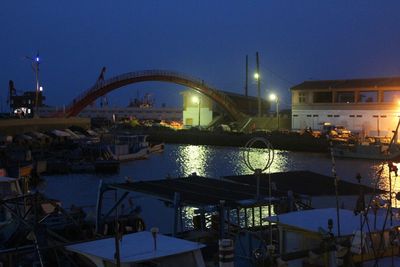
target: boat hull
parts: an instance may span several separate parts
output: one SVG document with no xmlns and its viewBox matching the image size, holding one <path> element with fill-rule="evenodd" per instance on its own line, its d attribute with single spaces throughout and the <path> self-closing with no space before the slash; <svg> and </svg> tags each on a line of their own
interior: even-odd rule
<svg viewBox="0 0 400 267">
<path fill-rule="evenodd" d="M 384 146 L 378 145 L 338 145 L 333 148 L 333 156 L 341 158 L 356 158 L 360 159 L 383 160 L 390 160 L 395 158 L 400 157 L 400 150 L 396 148 L 389 151 Z"/>
</svg>

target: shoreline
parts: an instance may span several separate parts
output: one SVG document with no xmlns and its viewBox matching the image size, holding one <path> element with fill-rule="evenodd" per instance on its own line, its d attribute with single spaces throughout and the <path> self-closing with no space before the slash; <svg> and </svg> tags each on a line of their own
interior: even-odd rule
<svg viewBox="0 0 400 267">
<path fill-rule="evenodd" d="M 215 132 L 196 130 L 177 130 L 150 128 L 132 129 L 126 130 L 133 134 L 141 134 L 148 135 L 148 140 L 151 142 L 163 142 L 167 144 L 180 144 L 205 145 L 239 147 L 244 147 L 249 140 L 255 137 L 262 137 L 267 139 L 272 145 L 274 149 L 293 151 L 310 152 L 316 152 L 325 153 L 329 152 L 329 142 L 324 138 L 317 138 L 307 133 L 303 134 L 292 132 L 257 132 L 249 134 L 230 132 Z"/>
</svg>

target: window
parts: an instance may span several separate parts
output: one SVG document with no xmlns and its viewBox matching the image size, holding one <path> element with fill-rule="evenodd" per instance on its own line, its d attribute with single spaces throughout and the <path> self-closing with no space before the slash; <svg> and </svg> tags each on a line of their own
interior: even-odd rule
<svg viewBox="0 0 400 267">
<path fill-rule="evenodd" d="M 361 118 L 363 116 L 361 115 L 357 115 L 357 118 Z"/>
<path fill-rule="evenodd" d="M 333 117 L 333 115 L 327 115 L 327 117 Z"/>
<path fill-rule="evenodd" d="M 376 91 L 360 91 L 358 97 L 358 102 L 365 103 L 374 102 L 378 102 L 378 92 Z"/>
<path fill-rule="evenodd" d="M 193 125 L 193 119 L 191 118 L 186 118 L 185 123 L 187 125 Z"/>
<path fill-rule="evenodd" d="M 400 101 L 400 91 L 384 91 L 383 94 L 383 102 L 396 102 Z"/>
<path fill-rule="evenodd" d="M 346 91 L 342 92 L 337 92 L 336 97 L 336 101 L 334 102 L 341 103 L 353 103 L 355 102 L 354 93 L 353 91 Z"/>
<path fill-rule="evenodd" d="M 307 117 L 311 117 L 311 115 L 307 115 Z"/>
<path fill-rule="evenodd" d="M 306 103 L 306 94 L 307 96 L 306 92 L 299 92 L 298 97 L 298 102 L 301 103 Z"/>
<path fill-rule="evenodd" d="M 296 114 L 294 114 L 293 117 L 298 117 L 298 115 Z"/>
<path fill-rule="evenodd" d="M 331 103 L 332 101 L 332 92 L 314 92 L 313 97 L 313 103 Z"/>
<path fill-rule="evenodd" d="M 354 115 L 350 115 L 348 116 L 354 118 L 356 116 Z"/>
<path fill-rule="evenodd" d="M 340 117 L 340 115 L 334 115 L 334 117 Z"/>
</svg>

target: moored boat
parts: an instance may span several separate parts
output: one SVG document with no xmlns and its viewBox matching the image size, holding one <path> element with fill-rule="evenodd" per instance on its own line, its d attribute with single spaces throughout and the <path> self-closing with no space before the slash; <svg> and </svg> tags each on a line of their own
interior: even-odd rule
<svg viewBox="0 0 400 267">
<path fill-rule="evenodd" d="M 114 144 L 108 146 L 108 152 L 112 155 L 114 159 L 121 161 L 135 160 L 140 159 L 146 159 L 150 153 L 149 149 L 149 145 L 146 140 L 147 136 L 145 135 L 119 135 L 114 138 Z"/>
<path fill-rule="evenodd" d="M 331 208 L 319 209 L 298 211 L 274 216 L 267 217 L 266 221 L 277 225 L 279 233 L 279 240 L 273 256 L 277 260 L 278 266 L 359 266 L 356 264 L 363 264 L 360 266 L 398 266 L 400 262 L 398 258 L 399 252 L 399 244 L 398 229 L 400 221 L 394 218 L 392 219 L 387 211 L 382 213 L 362 213 L 358 214 L 350 210 Z M 387 265 L 383 262 L 390 263 L 395 265 Z"/>
<path fill-rule="evenodd" d="M 151 153 L 159 153 L 163 152 L 165 147 L 165 143 L 163 142 L 159 143 L 150 143 L 149 145 L 149 149 Z"/>
<path fill-rule="evenodd" d="M 357 140 L 354 144 L 350 143 L 339 143 L 335 145 L 331 145 L 331 151 L 332 155 L 336 157 L 351 158 L 370 159 L 379 160 L 390 160 L 396 158 L 400 156 L 400 148 L 396 141 L 400 124 L 400 118 L 397 124 L 397 126 L 389 142 L 384 142 L 385 138 L 380 137 L 380 136 L 372 138 L 368 141 L 362 140 Z"/>
<path fill-rule="evenodd" d="M 375 159 L 373 160 L 390 160 L 396 158 L 400 156 L 400 150 L 398 146 L 394 144 L 394 145 L 377 143 L 377 144 L 366 142 L 360 143 L 352 144 L 344 143 L 333 146 L 333 154 L 335 157 L 346 158 Z"/>
</svg>

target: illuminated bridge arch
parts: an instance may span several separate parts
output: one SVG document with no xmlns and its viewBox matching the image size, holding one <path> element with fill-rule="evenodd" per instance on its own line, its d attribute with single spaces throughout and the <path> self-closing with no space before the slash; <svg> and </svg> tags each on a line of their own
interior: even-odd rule
<svg viewBox="0 0 400 267">
<path fill-rule="evenodd" d="M 64 116 L 69 117 L 78 115 L 85 107 L 89 105 L 98 98 L 116 89 L 130 84 L 149 81 L 154 81 L 169 82 L 189 87 L 203 94 L 213 100 L 225 110 L 234 120 L 238 121 L 244 118 L 244 114 L 239 111 L 238 110 L 235 103 L 227 95 L 216 89 L 204 83 L 204 81 L 182 74 L 174 72 L 161 70 L 144 70 L 146 71 L 141 71 L 126 73 L 97 83 L 77 97 L 67 106 L 62 114 L 57 114 L 60 116 L 64 115 Z"/>
</svg>

